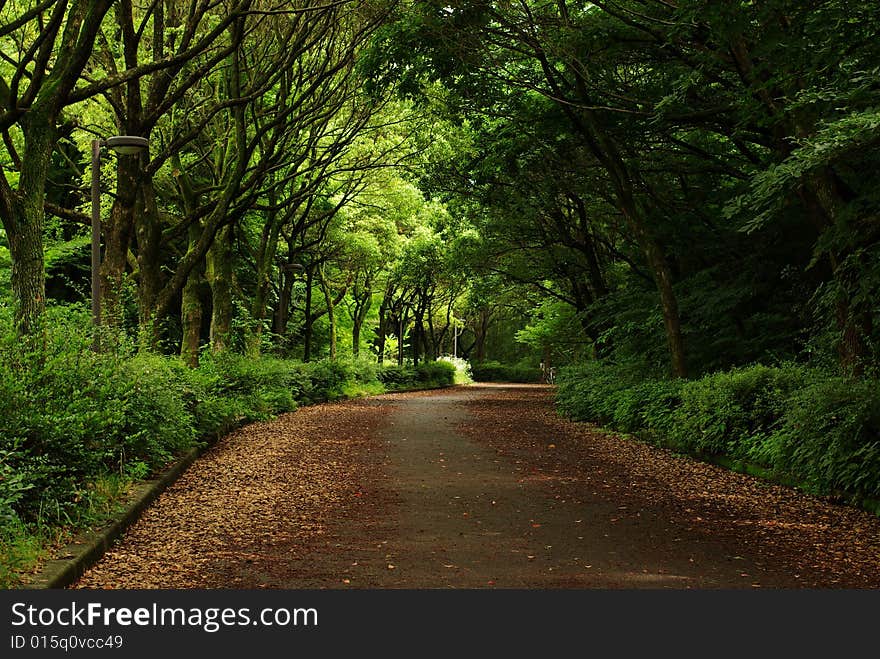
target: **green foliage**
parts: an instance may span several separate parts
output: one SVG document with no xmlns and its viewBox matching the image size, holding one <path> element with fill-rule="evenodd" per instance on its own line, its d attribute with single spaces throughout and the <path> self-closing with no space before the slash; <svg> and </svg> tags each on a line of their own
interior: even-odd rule
<svg viewBox="0 0 880 659">
<path fill-rule="evenodd" d="M 419 363 L 417 366 L 407 365 L 402 366 L 390 365 L 383 366 L 378 372 L 378 378 L 386 387 L 390 391 L 403 391 L 415 389 L 422 389 L 435 388 L 454 385 L 456 376 L 456 366 L 448 361 L 431 361 Z"/>
<path fill-rule="evenodd" d="M 668 436 L 674 446 L 709 454 L 726 455 L 738 459 L 758 457 L 757 448 L 776 428 L 786 409 L 789 396 L 804 385 L 809 373 L 804 367 L 791 366 L 773 368 L 757 365 L 708 375 L 681 387 L 681 404 L 677 408 Z"/>
<path fill-rule="evenodd" d="M 604 366 L 598 362 L 589 362 L 582 365 L 568 367 L 561 369 L 558 376 L 557 405 L 562 413 L 577 420 L 591 421 L 612 426 L 616 417 L 620 418 L 622 426 L 632 429 L 634 424 L 631 419 L 635 394 L 632 389 L 636 381 L 629 372 Z"/>
<path fill-rule="evenodd" d="M 564 369 L 560 374 L 557 402 L 559 412 L 576 420 L 593 422 L 637 435 L 694 455 L 720 456 L 759 465 L 821 494 L 843 493 L 876 498 L 880 493 L 880 385 L 876 380 L 852 381 L 818 369 L 795 365 L 772 367 L 757 365 L 707 375 L 697 380 L 644 380 L 623 368 L 596 363 Z"/>
<path fill-rule="evenodd" d="M 228 352 L 217 355 L 204 354 L 200 362 L 200 368 L 189 372 L 189 399 L 197 418 L 197 427 L 202 434 L 221 434 L 234 425 L 244 422 L 265 419 L 275 414 L 295 410 L 297 401 L 303 399 L 311 387 L 306 368 L 297 362 L 265 357 L 254 359 Z"/>
<path fill-rule="evenodd" d="M 471 363 L 461 357 L 441 356 L 437 361 L 451 364 L 455 369 L 454 384 L 458 385 L 467 384 L 473 382 Z"/>
<path fill-rule="evenodd" d="M 305 365 L 309 376 L 310 385 L 308 391 L 304 392 L 308 402 L 320 402 L 358 395 L 365 393 L 379 393 L 378 365 L 368 360 L 359 360 L 345 359 L 331 360 L 327 359 Z"/>
<path fill-rule="evenodd" d="M 140 474 L 160 468 L 178 452 L 192 445 L 195 439 L 192 417 L 178 390 L 183 380 L 183 369 L 163 358 L 138 356 L 132 358 L 110 353 L 95 354 L 88 348 L 88 337 L 75 322 L 81 313 L 73 307 L 70 321 L 47 331 L 41 338 L 23 342 L 6 333 L 0 346 L 0 447 L 6 467 L 14 470 L 16 478 L 4 479 L 0 499 L 13 499 L 14 508 L 24 520 L 62 521 L 68 518 L 68 509 L 76 507 L 87 495 L 89 480 L 102 473 Z"/>
<path fill-rule="evenodd" d="M 543 375 L 540 368 L 508 365 L 495 361 L 472 363 L 472 376 L 475 382 L 503 382 L 526 383 L 537 383 L 541 381 Z"/>
<path fill-rule="evenodd" d="M 785 415 L 779 428 L 768 441 L 767 459 L 773 461 L 789 473 L 803 475 L 807 483 L 816 491 L 835 489 L 860 493 L 875 498 L 880 497 L 880 384 L 877 380 L 855 381 L 837 377 L 816 380 L 794 394 L 788 401 Z"/>
<path fill-rule="evenodd" d="M 578 319 L 576 311 L 572 306 L 553 298 L 546 298 L 532 311 L 529 323 L 515 334 L 516 341 L 534 348 L 537 354 L 541 354 L 545 349 L 553 349 L 555 361 L 569 363 L 579 356 L 586 342 L 583 329 Z"/>
</svg>

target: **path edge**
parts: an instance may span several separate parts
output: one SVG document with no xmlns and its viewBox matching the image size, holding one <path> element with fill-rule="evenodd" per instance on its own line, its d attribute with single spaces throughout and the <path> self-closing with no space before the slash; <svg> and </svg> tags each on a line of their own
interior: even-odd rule
<svg viewBox="0 0 880 659">
<path fill-rule="evenodd" d="M 145 510 L 203 454 L 220 440 L 217 439 L 190 450 L 154 479 L 142 482 L 133 488 L 133 493 L 121 515 L 116 517 L 97 529 L 91 529 L 76 536 L 63 548 L 57 552 L 58 558 L 47 560 L 42 566 L 39 573 L 28 582 L 19 584 L 15 589 L 22 590 L 63 589 L 73 583 L 101 558 L 124 533 L 138 520 Z"/>
</svg>

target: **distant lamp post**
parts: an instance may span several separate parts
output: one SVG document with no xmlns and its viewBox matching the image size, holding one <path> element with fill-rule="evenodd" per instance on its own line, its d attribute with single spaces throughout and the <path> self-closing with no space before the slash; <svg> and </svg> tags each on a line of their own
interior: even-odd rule
<svg viewBox="0 0 880 659">
<path fill-rule="evenodd" d="M 91 190 L 91 295 L 93 335 L 93 349 L 97 352 L 100 348 L 99 328 L 101 323 L 100 282 L 100 245 L 101 229 L 100 206 L 100 156 L 102 147 L 106 147 L 120 155 L 132 155 L 148 148 L 149 142 L 147 138 L 136 136 L 115 136 L 102 140 L 93 140 L 91 154 L 91 171 L 92 175 Z"/>
</svg>

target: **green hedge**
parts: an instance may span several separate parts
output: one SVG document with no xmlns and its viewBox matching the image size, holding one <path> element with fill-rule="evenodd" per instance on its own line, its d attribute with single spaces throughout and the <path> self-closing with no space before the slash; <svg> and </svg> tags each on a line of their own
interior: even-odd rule
<svg viewBox="0 0 880 659">
<path fill-rule="evenodd" d="M 621 368 L 594 363 L 561 371 L 556 403 L 561 413 L 576 420 L 589 421 L 646 438 L 695 455 L 727 457 L 759 466 L 819 494 L 845 493 L 870 498 L 880 497 L 880 382 L 847 379 L 819 370 L 796 365 L 769 367 L 758 365 L 711 374 L 693 381 L 640 380 Z"/>
<path fill-rule="evenodd" d="M 441 361 L 434 362 L 422 362 L 416 366 L 406 365 L 402 366 L 392 365 L 383 366 L 377 373 L 378 379 L 390 391 L 404 391 L 410 389 L 438 388 L 454 384 L 456 375 L 456 368 L 452 363 Z"/>
<path fill-rule="evenodd" d="M 488 361 L 480 363 L 472 363 L 471 368 L 473 380 L 477 382 L 501 382 L 524 383 L 539 383 L 542 379 L 542 372 L 540 368 L 534 367 L 527 367 L 506 365 L 496 361 Z"/>
</svg>

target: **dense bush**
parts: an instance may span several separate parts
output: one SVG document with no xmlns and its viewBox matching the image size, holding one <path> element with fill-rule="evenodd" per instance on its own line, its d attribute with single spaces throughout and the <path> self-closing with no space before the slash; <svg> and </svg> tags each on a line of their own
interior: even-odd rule
<svg viewBox="0 0 880 659">
<path fill-rule="evenodd" d="M 788 406 L 788 400 L 792 393 L 805 386 L 810 373 L 804 367 L 790 366 L 772 368 L 758 365 L 711 374 L 681 386 L 681 404 L 677 407 L 668 435 L 674 446 L 710 454 L 727 455 L 737 459 L 757 459 L 761 457 L 760 447 L 775 431 Z M 761 460 L 769 467 L 777 465 Z"/>
<path fill-rule="evenodd" d="M 14 512 L 29 521 L 37 518 L 53 521 L 68 519 L 68 509 L 88 498 L 90 481 L 96 474 L 115 473 L 140 476 L 165 464 L 175 454 L 194 443 L 196 435 L 192 413 L 178 392 L 184 369 L 170 360 L 154 357 L 121 358 L 113 354 L 94 354 L 88 347 L 89 340 L 71 325 L 29 341 L 5 338 L 0 346 L 0 453 L 4 466 L 14 477 L 1 479 L 0 486 L 0 517 L 8 517 Z"/>
<path fill-rule="evenodd" d="M 471 364 L 465 359 L 460 357 L 446 356 L 439 357 L 437 361 L 450 364 L 454 368 L 455 372 L 453 382 L 458 385 L 472 383 L 473 381 Z"/>
<path fill-rule="evenodd" d="M 473 381 L 483 382 L 539 383 L 542 379 L 542 372 L 540 368 L 507 365 L 494 361 L 488 361 L 471 364 Z"/>
<path fill-rule="evenodd" d="M 837 377 L 818 379 L 793 394 L 788 401 L 787 409 L 778 430 L 768 439 L 767 457 L 788 472 L 801 475 L 812 488 L 820 490 L 835 488 L 880 497 L 880 383 L 874 380 L 856 382 Z"/>
<path fill-rule="evenodd" d="M 631 432 L 696 455 L 723 456 L 761 466 L 804 485 L 815 492 L 829 494 L 838 490 L 869 497 L 880 496 L 880 385 L 876 380 L 852 381 L 830 375 L 824 371 L 793 365 L 770 367 L 759 365 L 710 374 L 694 381 L 661 381 L 640 379 L 622 368 L 594 363 L 561 371 L 556 403 L 561 413 L 574 419 L 594 422 L 626 432 Z"/>
<path fill-rule="evenodd" d="M 388 390 L 398 391 L 449 386 L 455 383 L 456 371 L 455 365 L 447 361 L 438 361 L 434 362 L 422 362 L 416 366 L 408 365 L 401 366 L 393 365 L 385 365 L 378 372 L 378 377 Z"/>
<path fill-rule="evenodd" d="M 204 354 L 199 368 L 194 370 L 178 365 L 185 375 L 180 391 L 194 415 L 197 432 L 200 436 L 214 436 L 222 434 L 239 423 L 267 418 L 272 415 L 296 409 L 298 400 L 305 400 L 311 389 L 311 381 L 303 364 L 271 358 L 251 359 L 231 353 L 219 355 Z"/>
</svg>

